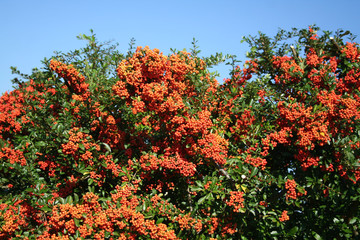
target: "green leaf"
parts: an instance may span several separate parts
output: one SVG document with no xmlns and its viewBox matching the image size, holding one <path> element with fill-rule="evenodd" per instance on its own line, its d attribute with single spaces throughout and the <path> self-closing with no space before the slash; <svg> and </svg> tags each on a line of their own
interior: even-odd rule
<svg viewBox="0 0 360 240">
<path fill-rule="evenodd" d="M 79 201 L 79 197 L 78 194 L 74 193 L 75 204 L 76 203 L 80 202 Z"/>
<path fill-rule="evenodd" d="M 356 177 L 354 172 L 348 172 L 348 178 L 354 182 L 356 182 Z"/>
<path fill-rule="evenodd" d="M 35 143 L 35 146 L 38 147 L 43 147 L 47 145 L 46 142 L 43 141 L 39 141 Z"/>
<path fill-rule="evenodd" d="M 94 186 L 90 186 L 89 184 L 88 188 L 89 192 L 93 192 L 94 194 L 95 190 L 95 187 Z"/>
<path fill-rule="evenodd" d="M 317 233 L 313 231 L 312 232 L 312 233 L 315 239 L 318 240 L 322 240 L 322 237 Z"/>
<path fill-rule="evenodd" d="M 78 144 L 80 149 L 84 151 L 85 151 L 85 148 L 83 143 L 80 143 Z"/>
<path fill-rule="evenodd" d="M 294 234 L 298 231 L 298 227 L 296 226 L 291 229 L 290 230 L 288 233 L 289 237 L 290 236 L 296 235 Z"/>
<path fill-rule="evenodd" d="M 41 206 L 41 210 L 45 212 L 49 212 L 53 210 L 52 209 L 46 205 L 45 204 L 42 208 Z"/>
<path fill-rule="evenodd" d="M 256 167 L 252 170 L 250 177 L 250 178 L 256 175 L 257 174 L 259 169 Z"/>
<path fill-rule="evenodd" d="M 92 184 L 94 181 L 94 179 L 90 178 L 88 178 L 88 184 L 91 185 L 92 185 Z"/>
<path fill-rule="evenodd" d="M 72 196 L 69 196 L 67 197 L 65 202 L 69 204 L 72 204 L 73 203 L 73 199 Z"/>
<path fill-rule="evenodd" d="M 349 224 L 354 224 L 357 220 L 356 216 L 355 218 L 354 216 L 349 222 Z"/>
<path fill-rule="evenodd" d="M 198 180 L 194 182 L 200 187 L 203 188 L 203 183 L 200 181 Z"/>
<path fill-rule="evenodd" d="M 346 158 L 350 161 L 351 161 L 355 158 L 353 153 L 349 151 L 345 151 Z"/>
<path fill-rule="evenodd" d="M 208 195 L 205 196 L 199 199 L 197 203 L 199 204 L 197 205 L 200 205 L 206 200 Z"/>
<path fill-rule="evenodd" d="M 156 224 L 158 224 L 162 223 L 165 219 L 166 218 L 159 218 L 158 220 L 157 218 Z"/>
<path fill-rule="evenodd" d="M 100 143 L 105 146 L 106 150 L 109 152 L 111 152 L 111 150 L 110 146 L 106 143 L 102 143 L 104 142 Z"/>
<path fill-rule="evenodd" d="M 80 225 L 80 220 L 76 218 L 74 218 L 74 222 L 76 227 L 79 227 Z"/>
<path fill-rule="evenodd" d="M 199 191 L 203 189 L 202 187 L 194 186 L 190 186 L 190 190 L 193 191 Z"/>
</svg>

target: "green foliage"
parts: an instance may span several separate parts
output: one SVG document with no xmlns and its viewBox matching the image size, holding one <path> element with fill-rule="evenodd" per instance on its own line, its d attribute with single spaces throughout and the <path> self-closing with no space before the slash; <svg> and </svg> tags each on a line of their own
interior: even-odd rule
<svg viewBox="0 0 360 240">
<path fill-rule="evenodd" d="M 77 38 L 87 41 L 86 47 L 67 53 L 57 53 L 50 60 L 44 59 L 44 69 L 34 69 L 30 76 L 13 69 L 22 79 L 14 79 L 15 90 L 0 97 L 0 239 L 20 238 L 25 239 L 224 239 L 353 239 L 359 238 L 360 122 L 360 52 L 350 32 L 340 30 L 334 34 L 312 26 L 307 29 L 280 30 L 273 39 L 262 33 L 242 39 L 251 47 L 243 67 L 237 66 L 239 62 L 234 55 L 218 53 L 202 59 L 195 38 L 190 52 L 172 50 L 172 54 L 165 56 L 158 49 L 134 48 L 135 40 L 131 40 L 128 51 L 125 55 L 116 50 L 116 44 L 98 42 L 92 30 L 90 36 L 82 34 Z M 231 77 L 222 84 L 218 83 L 209 68 L 223 62 L 232 66 Z"/>
</svg>

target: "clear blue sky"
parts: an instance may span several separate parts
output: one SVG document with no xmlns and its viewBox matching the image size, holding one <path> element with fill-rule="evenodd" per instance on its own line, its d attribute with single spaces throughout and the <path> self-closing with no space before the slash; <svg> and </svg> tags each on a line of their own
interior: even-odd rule
<svg viewBox="0 0 360 240">
<path fill-rule="evenodd" d="M 100 1 L 90 0 L 64 0 L 60 1 L 20 0 L 0 0 L 0 94 L 8 90 L 12 90 L 11 80 L 16 76 L 11 74 L 10 66 L 17 66 L 22 73 L 30 74 L 33 67 L 41 67 L 41 60 L 45 57 L 51 57 L 54 51 L 66 52 L 84 46 L 85 42 L 75 39 L 81 33 L 89 33 L 89 29 L 93 29 L 100 41 L 113 40 L 120 43 L 119 50 L 125 52 L 132 37 L 136 38 L 136 45 L 158 48 L 167 55 L 171 47 L 177 49 L 190 48 L 193 37 L 197 39 L 203 56 L 218 52 L 229 53 L 237 55 L 239 59 L 245 59 L 245 53 L 248 49 L 246 44 L 239 44 L 243 35 L 254 35 L 261 31 L 269 35 L 274 35 L 279 28 L 289 29 L 293 27 L 304 28 L 316 23 L 321 29 L 334 31 L 340 28 L 349 30 L 360 38 L 360 16 L 358 12 L 360 8 L 360 0 L 345 0 L 341 1 L 327 0 L 305 0 L 301 1 L 281 0 L 260 0 L 254 1 L 246 0 L 228 1 L 196 0 L 166 1 L 148 0 L 138 1 L 104 0 Z M 221 75 L 219 81 L 228 76 L 228 66 L 221 66 L 216 69 Z"/>
</svg>

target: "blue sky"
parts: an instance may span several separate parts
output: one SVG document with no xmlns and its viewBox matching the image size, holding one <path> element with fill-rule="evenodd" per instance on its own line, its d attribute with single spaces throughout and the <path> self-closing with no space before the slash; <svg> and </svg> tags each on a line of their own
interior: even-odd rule
<svg viewBox="0 0 360 240">
<path fill-rule="evenodd" d="M 323 30 L 329 30 L 334 31 L 340 28 L 345 30 L 349 30 L 360 38 L 360 16 L 358 12 L 360 8 L 360 1 L 354 0 L 335 1 L 331 0 L 305 0 L 301 1 L 279 0 L 236 1 L 224 0 L 219 1 L 205 0 L 159 1 L 155 0 L 129 1 L 101 0 L 103 1 L 82 0 L 43 1 L 37 0 L 0 0 L 0 93 L 13 89 L 10 81 L 16 76 L 11 74 L 10 66 L 16 66 L 23 73 L 30 74 L 33 67 L 41 68 L 41 59 L 51 57 L 54 51 L 68 52 L 84 46 L 85 42 L 75 38 L 81 33 L 88 34 L 92 28 L 100 41 L 114 40 L 119 43 L 119 50 L 126 53 L 131 37 L 136 38 L 136 45 L 159 49 L 167 55 L 172 47 L 180 50 L 190 48 L 192 39 L 196 38 L 204 56 L 219 52 L 235 54 L 241 60 L 245 60 L 245 54 L 248 49 L 246 43 L 240 44 L 242 36 L 253 35 L 260 31 L 272 36 L 281 28 L 289 30 L 293 27 L 302 28 L 315 24 Z M 219 81 L 228 76 L 229 67 L 224 65 L 216 68 L 220 74 Z"/>
</svg>

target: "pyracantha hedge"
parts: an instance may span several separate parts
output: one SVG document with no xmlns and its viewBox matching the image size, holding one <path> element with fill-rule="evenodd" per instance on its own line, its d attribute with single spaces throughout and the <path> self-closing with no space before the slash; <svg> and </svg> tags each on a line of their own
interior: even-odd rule
<svg viewBox="0 0 360 240">
<path fill-rule="evenodd" d="M 36 70 L 29 76 L 21 74 L 25 81 L 14 79 L 15 89 L 2 95 L 0 101 L 0 239 L 285 239 L 297 238 L 308 239 L 353 239 L 359 237 L 360 125 L 360 50 L 349 32 L 339 31 L 334 34 L 325 31 L 318 37 L 318 27 L 300 30 L 281 31 L 273 38 L 261 34 L 244 38 L 251 50 L 243 67 L 235 66 L 234 56 L 218 54 L 208 57 L 200 57 L 195 43 L 191 52 L 176 51 L 166 56 L 158 50 L 139 47 L 133 52 L 133 41 L 126 56 L 115 50 L 116 46 L 99 43 L 93 35 L 79 37 L 90 42 L 86 47 L 66 54 L 59 53 L 50 60 L 44 60 L 44 69 Z M 233 68 L 231 77 L 220 84 L 209 70 L 211 66 L 231 59 Z M 349 35 L 349 41 L 342 40 Z"/>
</svg>

